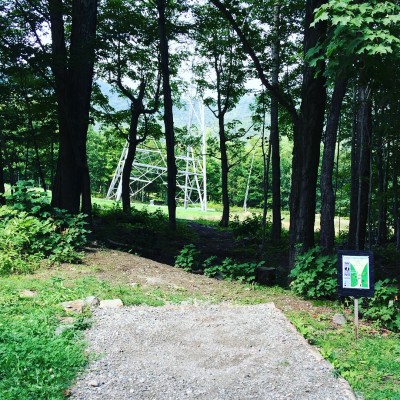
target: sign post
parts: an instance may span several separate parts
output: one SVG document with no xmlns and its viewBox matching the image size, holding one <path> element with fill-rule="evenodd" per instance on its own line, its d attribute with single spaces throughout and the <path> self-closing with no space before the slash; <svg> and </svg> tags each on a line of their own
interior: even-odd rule
<svg viewBox="0 0 400 400">
<path fill-rule="evenodd" d="M 369 251 L 362 251 L 342 250 L 338 252 L 338 289 L 339 295 L 344 297 L 350 296 L 354 298 L 354 313 L 355 335 L 358 339 L 358 299 L 362 297 L 374 297 L 374 260 L 373 253 Z"/>
</svg>

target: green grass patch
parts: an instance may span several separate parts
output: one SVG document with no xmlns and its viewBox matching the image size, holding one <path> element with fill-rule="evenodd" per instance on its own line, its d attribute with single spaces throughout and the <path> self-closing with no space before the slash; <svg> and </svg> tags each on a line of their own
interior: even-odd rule
<svg viewBox="0 0 400 400">
<path fill-rule="evenodd" d="M 299 331 L 309 342 L 317 346 L 322 354 L 334 367 L 334 373 L 343 377 L 348 381 L 355 392 L 361 394 L 365 400 L 395 400 L 400 399 L 400 334 L 381 331 L 373 325 L 361 325 L 358 340 L 356 341 L 353 324 L 349 323 L 343 327 L 333 327 L 330 322 L 331 314 L 311 315 L 307 313 L 291 312 L 287 315 Z"/>
<path fill-rule="evenodd" d="M 85 347 L 81 330 L 88 326 L 86 319 L 87 315 L 77 318 L 74 327 L 59 335 L 55 335 L 56 328 L 60 323 L 58 318 L 66 315 L 59 302 L 83 298 L 92 295 L 102 299 L 119 298 L 127 305 L 141 305 L 160 306 L 166 303 L 179 303 L 189 297 L 184 291 L 173 291 L 167 294 L 158 289 L 147 291 L 140 286 L 114 285 L 90 276 L 74 280 L 65 279 L 60 273 L 46 279 L 38 279 L 33 275 L 4 277 L 0 279 L 0 400 L 57 399 L 65 398 L 63 393 L 71 384 L 76 375 L 84 368 L 88 361 L 88 357 L 84 351 Z M 24 298 L 19 295 L 25 289 L 35 291 L 38 295 L 33 298 Z"/>
</svg>

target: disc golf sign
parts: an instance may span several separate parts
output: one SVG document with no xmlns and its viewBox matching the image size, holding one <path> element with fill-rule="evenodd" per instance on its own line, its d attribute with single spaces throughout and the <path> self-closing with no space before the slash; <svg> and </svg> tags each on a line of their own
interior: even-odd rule
<svg viewBox="0 0 400 400">
<path fill-rule="evenodd" d="M 374 293 L 374 264 L 373 253 L 369 251 L 338 251 L 338 279 L 339 295 L 344 296 L 351 296 L 356 298 L 365 297 L 373 297 Z"/>
</svg>

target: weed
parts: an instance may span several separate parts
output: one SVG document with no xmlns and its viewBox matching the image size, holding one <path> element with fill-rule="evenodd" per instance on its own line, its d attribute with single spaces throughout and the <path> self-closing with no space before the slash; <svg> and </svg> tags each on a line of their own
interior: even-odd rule
<svg viewBox="0 0 400 400">
<path fill-rule="evenodd" d="M 175 267 L 180 268 L 188 272 L 199 268 L 199 259 L 200 253 L 193 244 L 189 244 L 184 246 L 180 252 L 175 258 Z"/>
<path fill-rule="evenodd" d="M 220 265 L 208 266 L 215 260 L 207 259 L 204 271 L 204 274 L 207 276 L 222 279 L 230 281 L 236 280 L 245 283 L 250 283 L 254 281 L 255 277 L 255 271 L 257 267 L 264 265 L 264 262 L 256 263 L 249 262 L 247 263 L 241 263 L 239 264 L 235 262 L 230 258 L 225 258 Z"/>
<path fill-rule="evenodd" d="M 289 276 L 294 279 L 291 283 L 291 287 L 294 292 L 307 298 L 330 298 L 334 296 L 337 290 L 337 257 L 333 255 L 322 255 L 320 247 L 317 246 L 296 257 L 295 266 Z"/>
</svg>

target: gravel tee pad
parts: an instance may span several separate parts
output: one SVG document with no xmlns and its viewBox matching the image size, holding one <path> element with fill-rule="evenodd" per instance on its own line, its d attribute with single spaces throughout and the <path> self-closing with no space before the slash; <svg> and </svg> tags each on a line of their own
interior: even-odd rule
<svg viewBox="0 0 400 400">
<path fill-rule="evenodd" d="M 313 399 L 318 400 L 355 399 L 346 381 L 333 377 L 332 367 L 317 354 L 295 330 L 280 311 L 272 303 L 254 306 L 235 306 L 231 305 L 169 306 L 159 308 L 141 307 L 131 307 L 109 310 L 96 310 L 94 318 L 94 324 L 87 334 L 90 350 L 100 355 L 78 381 L 72 391 L 72 399 L 86 400 L 105 399 L 122 400 L 155 399 L 159 400 L 204 399 L 216 400 L 279 399 Z"/>
</svg>

